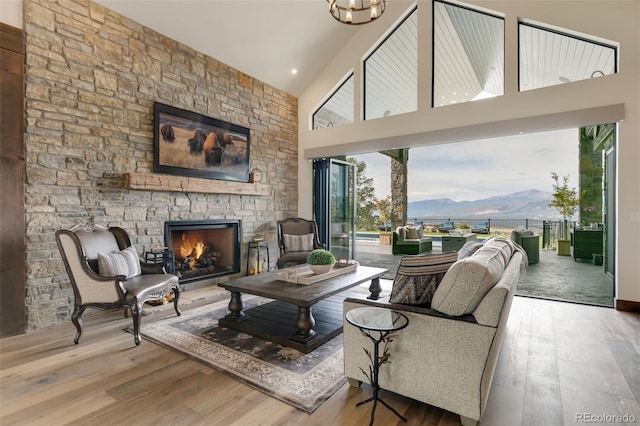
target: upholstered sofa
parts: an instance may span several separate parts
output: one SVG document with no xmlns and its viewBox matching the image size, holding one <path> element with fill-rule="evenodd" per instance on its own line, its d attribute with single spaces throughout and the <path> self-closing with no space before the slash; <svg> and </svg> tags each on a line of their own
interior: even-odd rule
<svg viewBox="0 0 640 426">
<path fill-rule="evenodd" d="M 344 315 L 352 309 L 367 306 L 386 307 L 405 314 L 409 320 L 408 326 L 396 334 L 389 346 L 390 358 L 380 367 L 379 382 L 380 388 L 459 414 L 464 425 L 476 424 L 483 416 L 497 363 L 514 294 L 521 270 L 526 267 L 526 255 L 522 249 L 506 238 L 494 237 L 483 244 L 475 242 L 466 243 L 475 246 L 473 250 L 461 250 L 456 256 L 468 256 L 450 264 L 443 274 L 437 275 L 443 264 L 430 263 L 420 269 L 435 270 L 435 277 L 442 276 L 439 284 L 434 288 L 432 279 L 404 280 L 413 286 L 421 282 L 434 291 L 429 304 L 390 303 L 388 297 L 374 301 L 364 298 L 347 298 L 344 302 Z M 362 381 L 369 382 L 363 371 L 368 371 L 370 361 L 363 348 L 371 349 L 372 344 L 359 330 L 344 320 L 344 360 L 345 374 L 352 386 L 359 386 Z M 428 262 L 430 256 L 450 256 L 450 253 L 423 255 Z M 391 298 L 398 295 L 395 278 Z M 412 287 L 411 295 L 417 290 Z M 408 259 L 415 263 L 418 259 Z M 402 262 L 398 273 L 403 269 Z"/>
<path fill-rule="evenodd" d="M 534 264 L 539 262 L 539 255 L 540 245 L 539 238 L 541 237 L 530 230 L 513 230 L 511 236 L 511 240 L 521 246 L 527 254 L 529 264 Z"/>
<path fill-rule="evenodd" d="M 432 242 L 431 238 L 423 236 L 423 230 L 422 226 L 417 227 L 409 226 L 400 226 L 393 232 L 392 247 L 392 254 L 418 254 L 432 251 Z"/>
</svg>

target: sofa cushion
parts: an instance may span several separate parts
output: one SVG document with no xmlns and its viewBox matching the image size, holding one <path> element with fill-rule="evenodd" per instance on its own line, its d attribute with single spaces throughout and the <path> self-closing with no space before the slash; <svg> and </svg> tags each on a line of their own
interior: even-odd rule
<svg viewBox="0 0 640 426">
<path fill-rule="evenodd" d="M 419 239 L 420 237 L 419 233 L 417 228 L 411 226 L 407 226 L 405 227 L 406 233 L 406 239 Z"/>
<path fill-rule="evenodd" d="M 133 245 L 119 252 L 107 253 L 98 252 L 98 271 L 101 276 L 113 277 L 119 275 L 123 275 L 130 278 L 141 274 L 141 267 L 137 252 Z"/>
<path fill-rule="evenodd" d="M 483 246 L 484 242 L 482 241 L 470 241 L 465 243 L 463 247 L 458 251 L 458 260 L 460 260 L 470 256 L 474 254 Z"/>
<path fill-rule="evenodd" d="M 500 279 L 513 250 L 512 242 L 500 236 L 487 241 L 475 254 L 458 261 L 447 271 L 433 297 L 432 308 L 442 313 L 453 316 L 458 316 L 472 313 L 485 295 Z"/>
<path fill-rule="evenodd" d="M 434 294 L 443 277 L 447 271 L 457 260 L 457 252 L 442 253 L 411 256 L 404 256 L 401 260 L 393 284 L 389 301 L 393 303 L 424 306 L 429 307 Z"/>
<path fill-rule="evenodd" d="M 313 240 L 314 236 L 313 232 L 308 234 L 298 235 L 287 234 L 283 234 L 284 239 L 284 243 L 286 251 L 290 251 L 299 252 L 309 251 L 313 250 Z"/>
</svg>

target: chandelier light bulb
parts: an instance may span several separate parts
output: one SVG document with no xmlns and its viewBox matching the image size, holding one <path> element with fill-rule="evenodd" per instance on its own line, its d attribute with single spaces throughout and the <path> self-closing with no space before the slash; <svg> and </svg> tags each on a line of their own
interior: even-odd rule
<svg viewBox="0 0 640 426">
<path fill-rule="evenodd" d="M 362 25 L 373 21 L 382 16 L 386 8 L 388 0 L 327 0 L 329 7 L 329 11 L 332 17 L 339 22 L 350 25 Z"/>
</svg>

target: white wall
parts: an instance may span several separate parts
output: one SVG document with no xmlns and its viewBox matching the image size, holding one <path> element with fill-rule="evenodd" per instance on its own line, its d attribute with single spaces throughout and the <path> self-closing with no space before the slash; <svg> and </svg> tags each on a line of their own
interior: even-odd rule
<svg viewBox="0 0 640 426">
<path fill-rule="evenodd" d="M 23 28 L 23 0 L 0 0 L 0 21 L 4 23 L 12 26 L 18 28 Z"/>
<path fill-rule="evenodd" d="M 371 152 L 387 149 L 480 139 L 488 137 L 576 127 L 619 121 L 618 146 L 618 195 L 617 199 L 616 274 L 617 299 L 640 302 L 640 173 L 638 165 L 640 157 L 640 1 L 597 1 L 585 2 L 563 1 L 488 1 L 472 0 L 465 3 L 505 14 L 505 96 L 433 109 L 429 107 L 431 72 L 431 1 L 419 0 L 419 75 L 424 76 L 419 86 L 419 106 L 416 112 L 363 122 L 358 119 L 352 124 L 310 131 L 310 116 L 333 86 L 350 68 L 355 70 L 356 99 L 360 99 L 361 77 L 361 59 L 380 37 L 382 31 L 394 22 L 402 12 L 391 1 L 388 11 L 394 14 L 384 15 L 381 20 L 363 27 L 356 38 L 346 45 L 299 99 L 299 195 L 299 216 L 311 218 L 311 165 L 310 158 Z M 620 43 L 618 74 L 519 93 L 517 89 L 517 69 L 518 65 L 517 32 L 518 17 L 595 36 Z M 355 116 L 360 117 L 358 105 Z"/>
</svg>

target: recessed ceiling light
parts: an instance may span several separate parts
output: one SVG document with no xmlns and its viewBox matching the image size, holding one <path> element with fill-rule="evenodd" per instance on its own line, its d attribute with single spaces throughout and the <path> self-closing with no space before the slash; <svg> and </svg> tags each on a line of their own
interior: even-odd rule
<svg viewBox="0 0 640 426">
<path fill-rule="evenodd" d="M 295 75 L 299 72 L 298 71 L 296 68 L 292 68 L 294 69 L 291 69 L 291 74 Z"/>
</svg>

